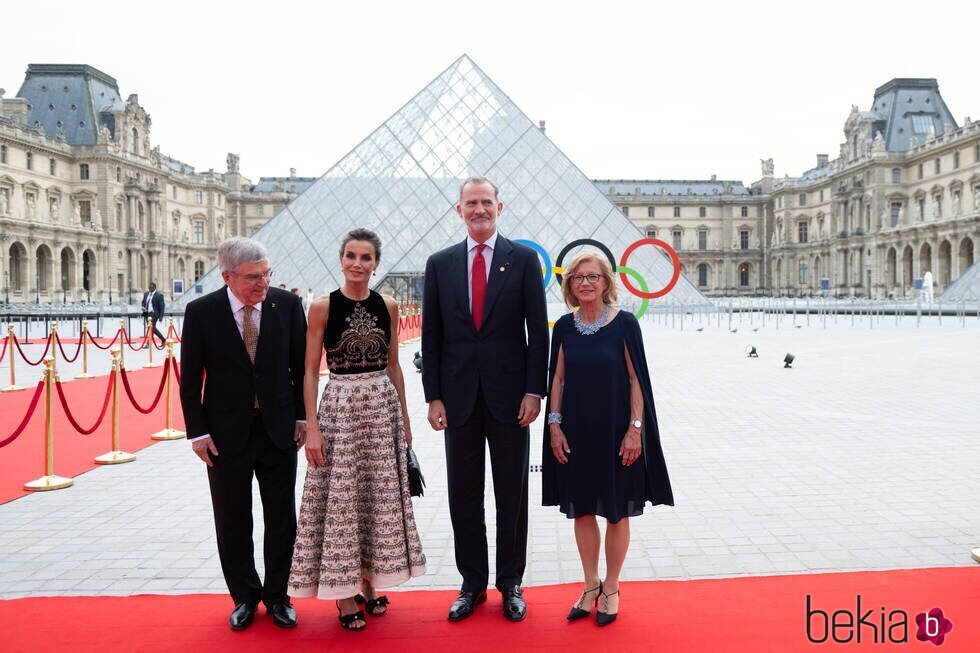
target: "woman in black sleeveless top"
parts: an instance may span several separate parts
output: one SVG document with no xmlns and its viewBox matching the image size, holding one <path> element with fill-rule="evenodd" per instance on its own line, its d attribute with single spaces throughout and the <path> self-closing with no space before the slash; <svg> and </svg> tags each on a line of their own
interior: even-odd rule
<svg viewBox="0 0 980 653">
<path fill-rule="evenodd" d="M 424 573 L 425 562 L 415 524 L 408 482 L 406 452 L 412 441 L 397 343 L 398 309 L 394 300 L 369 290 L 369 282 L 380 257 L 380 242 L 374 233 L 360 228 L 347 234 L 341 246 L 341 262 L 345 280 L 343 287 L 313 302 L 309 314 L 304 392 L 308 403 L 306 455 L 309 464 L 304 488 L 289 583 L 290 596 L 336 599 L 342 626 L 352 631 L 365 628 L 365 614 L 357 608 L 356 600 L 366 601 L 368 613 L 379 617 L 387 611 L 388 599 L 377 595 L 375 589 L 395 586 Z M 312 414 L 319 377 L 320 356 L 325 348 L 330 377 L 316 415 Z"/>
</svg>

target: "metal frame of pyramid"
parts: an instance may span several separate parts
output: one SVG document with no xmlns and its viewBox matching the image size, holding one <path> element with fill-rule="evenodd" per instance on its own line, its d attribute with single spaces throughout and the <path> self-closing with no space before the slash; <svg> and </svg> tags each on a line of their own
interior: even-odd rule
<svg viewBox="0 0 980 653">
<path fill-rule="evenodd" d="M 498 185 L 504 209 L 498 221 L 499 231 L 508 238 L 534 241 L 551 257 L 552 263 L 567 243 L 587 237 L 605 244 L 615 258 L 643 235 L 465 53 L 348 153 L 308 189 L 282 209 L 251 237 L 268 247 L 276 281 L 291 287 L 310 288 L 318 295 L 343 285 L 338 246 L 347 231 L 360 226 L 377 232 L 382 240 L 382 254 L 375 287 L 381 286 L 387 277 L 422 275 L 428 255 L 465 238 L 465 228 L 455 210 L 460 182 L 471 176 L 487 176 Z M 656 247 L 643 246 L 630 256 L 629 265 L 651 290 L 665 287 L 673 272 L 670 260 Z M 708 306 L 710 302 L 682 275 L 674 289 L 657 302 Z M 197 282 L 205 293 L 223 285 L 216 267 Z M 561 302 L 561 291 L 552 274 L 548 289 L 549 302 Z M 639 304 L 639 298 L 622 291 L 621 305 Z M 193 288 L 177 301 L 181 305 L 198 295 Z"/>
</svg>

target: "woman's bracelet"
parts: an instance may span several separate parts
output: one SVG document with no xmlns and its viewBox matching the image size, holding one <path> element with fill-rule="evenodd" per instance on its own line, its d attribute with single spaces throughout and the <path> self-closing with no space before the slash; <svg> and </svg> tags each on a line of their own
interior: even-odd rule
<svg viewBox="0 0 980 653">
<path fill-rule="evenodd" d="M 547 424 L 562 424 L 562 413 L 552 412 L 547 414 Z"/>
</svg>

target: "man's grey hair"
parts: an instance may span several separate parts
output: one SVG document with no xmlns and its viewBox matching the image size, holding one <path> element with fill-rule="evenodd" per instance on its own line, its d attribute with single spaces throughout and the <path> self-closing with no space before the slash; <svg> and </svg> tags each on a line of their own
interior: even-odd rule
<svg viewBox="0 0 980 653">
<path fill-rule="evenodd" d="M 244 237 L 231 237 L 221 242 L 218 247 L 218 259 L 220 271 L 225 272 L 235 271 L 237 267 L 243 263 L 247 263 L 261 261 L 269 258 L 268 250 L 261 243 Z"/>
<path fill-rule="evenodd" d="M 459 200 L 461 203 L 463 191 L 468 184 L 481 184 L 485 183 L 490 185 L 493 189 L 494 193 L 494 199 L 499 201 L 499 190 L 496 184 L 495 184 L 489 179 L 485 177 L 472 176 L 463 181 L 459 188 Z"/>
</svg>

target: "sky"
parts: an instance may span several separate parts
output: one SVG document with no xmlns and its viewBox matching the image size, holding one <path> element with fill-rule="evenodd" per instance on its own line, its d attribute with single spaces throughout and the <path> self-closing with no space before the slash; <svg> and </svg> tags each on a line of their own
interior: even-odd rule
<svg viewBox="0 0 980 653">
<path fill-rule="evenodd" d="M 301 176 L 319 176 L 462 54 L 468 54 L 532 120 L 546 120 L 548 136 L 590 177 L 624 179 L 732 179 L 750 183 L 760 177 L 760 159 L 774 158 L 776 176 L 795 176 L 815 165 L 817 152 L 837 156 L 850 106 L 869 109 L 875 88 L 895 77 L 933 77 L 959 125 L 967 115 L 980 119 L 980 88 L 977 71 L 980 3 L 866 2 L 599 2 L 504 1 L 486 4 L 421 0 L 409 2 L 212 2 L 122 3 L 49 0 L 40 14 L 29 2 L 4 7 L 0 41 L 0 85 L 11 98 L 21 86 L 28 63 L 85 63 L 116 78 L 124 98 L 135 92 L 152 119 L 151 144 L 200 170 L 224 170 L 226 152 L 238 153 L 245 176 L 286 176 L 292 167 Z"/>
</svg>

